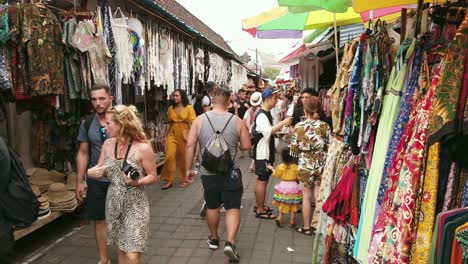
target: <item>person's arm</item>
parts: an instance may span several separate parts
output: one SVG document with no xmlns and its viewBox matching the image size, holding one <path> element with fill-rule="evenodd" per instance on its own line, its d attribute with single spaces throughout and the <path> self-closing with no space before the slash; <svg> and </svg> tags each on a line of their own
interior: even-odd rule
<svg viewBox="0 0 468 264">
<path fill-rule="evenodd" d="M 143 144 L 139 149 L 136 156 L 136 160 L 141 160 L 141 163 L 146 173 L 146 175 L 138 179 L 132 180 L 127 174 L 124 179 L 127 185 L 130 185 L 136 187 L 146 185 L 151 185 L 157 182 L 157 172 L 156 165 L 154 161 L 154 154 L 153 149 L 150 144 Z"/>
<path fill-rule="evenodd" d="M 268 119 L 265 114 L 260 114 L 257 118 L 257 130 L 262 133 L 264 137 L 269 137 L 275 134 L 282 129 L 283 126 L 288 125 L 291 123 L 292 118 L 289 117 L 284 120 L 273 126 L 270 124 Z"/>
<path fill-rule="evenodd" d="M 90 146 L 88 142 L 89 140 L 87 134 L 87 132 L 83 121 L 80 127 L 77 140 L 80 142 L 78 151 L 76 157 L 77 174 L 76 183 L 76 196 L 79 201 L 82 201 L 85 195 L 84 185 L 83 183 L 85 179 L 85 174 L 89 164 L 89 150 Z"/>
<path fill-rule="evenodd" d="M 164 136 L 164 138 L 167 138 L 172 125 L 171 119 L 170 116 L 171 106 L 170 106 L 167 112 L 166 122 L 166 126 Z"/>
<path fill-rule="evenodd" d="M 113 139 L 108 139 L 104 142 L 102 146 L 101 151 L 100 157 L 96 166 L 87 169 L 87 176 L 93 178 L 98 179 L 102 177 L 104 175 L 105 171 L 104 161 L 106 153 L 106 150 L 111 141 L 115 140 L 115 138 L 111 138 Z"/>
<path fill-rule="evenodd" d="M 235 116 L 238 116 L 238 112 L 239 106 L 237 102 L 234 102 Z"/>
<path fill-rule="evenodd" d="M 250 150 L 251 148 L 251 142 L 249 133 L 247 127 L 243 121 L 243 120 L 238 117 L 236 117 L 236 125 L 238 129 L 239 134 L 239 138 L 240 142 L 239 148 L 241 151 Z"/>
<path fill-rule="evenodd" d="M 202 120 L 200 115 L 194 122 L 191 127 L 187 140 L 185 152 L 186 172 L 186 178 L 188 182 L 193 182 L 194 174 L 192 170 L 192 163 L 194 158 L 195 152 L 196 147 L 197 149 L 198 141 L 198 137 L 200 124 L 201 120 Z"/>
</svg>

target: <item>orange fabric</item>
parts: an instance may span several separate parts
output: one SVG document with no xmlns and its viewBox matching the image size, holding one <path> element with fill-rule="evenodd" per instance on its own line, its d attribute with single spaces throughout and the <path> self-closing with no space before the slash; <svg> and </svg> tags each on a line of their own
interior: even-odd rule
<svg viewBox="0 0 468 264">
<path fill-rule="evenodd" d="M 166 152 L 165 161 L 161 175 L 161 180 L 164 181 L 173 182 L 178 164 L 179 170 L 179 183 L 186 183 L 185 149 L 186 145 L 186 138 L 190 129 L 191 123 L 195 120 L 196 116 L 194 109 L 191 105 L 187 105 L 181 112 L 179 115 L 173 107 L 169 107 L 167 114 L 167 120 L 170 126 L 170 127 L 166 141 Z"/>
</svg>

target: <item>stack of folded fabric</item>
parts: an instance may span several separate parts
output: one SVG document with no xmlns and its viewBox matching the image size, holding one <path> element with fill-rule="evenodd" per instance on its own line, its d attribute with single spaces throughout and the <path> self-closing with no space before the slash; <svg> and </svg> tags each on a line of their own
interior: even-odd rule
<svg viewBox="0 0 468 264">
<path fill-rule="evenodd" d="M 50 205 L 51 210 L 56 211 L 61 211 L 69 213 L 73 212 L 77 206 L 77 202 L 76 197 L 74 192 L 67 190 L 66 186 L 62 183 L 53 183 L 49 188 L 48 194 Z"/>
<path fill-rule="evenodd" d="M 40 205 L 38 215 L 38 220 L 46 218 L 51 214 L 49 200 L 47 194 L 48 193 L 41 193 L 39 187 L 35 185 L 31 185 L 32 190 L 35 195 L 40 203 Z"/>
</svg>

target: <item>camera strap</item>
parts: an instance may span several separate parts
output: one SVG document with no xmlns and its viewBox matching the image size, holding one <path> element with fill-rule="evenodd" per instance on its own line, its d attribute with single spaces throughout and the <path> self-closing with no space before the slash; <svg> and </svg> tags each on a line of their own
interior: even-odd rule
<svg viewBox="0 0 468 264">
<path fill-rule="evenodd" d="M 127 163 L 127 158 L 131 147 L 133 142 L 133 140 L 131 140 L 129 144 L 124 158 L 123 165 L 124 167 Z M 118 143 L 116 142 L 114 151 L 114 155 L 117 160 L 117 151 Z"/>
</svg>

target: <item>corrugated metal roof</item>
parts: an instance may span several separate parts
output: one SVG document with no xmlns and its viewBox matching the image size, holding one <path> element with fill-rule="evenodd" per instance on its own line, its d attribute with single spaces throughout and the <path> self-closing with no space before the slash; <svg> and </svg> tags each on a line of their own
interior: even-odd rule
<svg viewBox="0 0 468 264">
<path fill-rule="evenodd" d="M 341 26 L 338 28 L 339 36 L 339 47 L 344 46 L 344 44 L 348 42 L 362 34 L 365 30 L 364 25 L 361 23 L 357 24 L 354 24 L 345 26 Z"/>
</svg>

